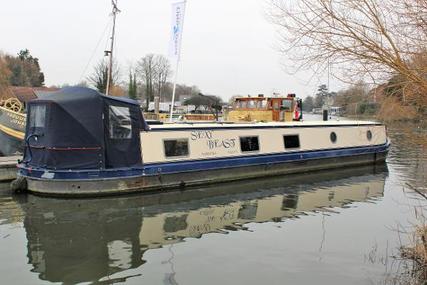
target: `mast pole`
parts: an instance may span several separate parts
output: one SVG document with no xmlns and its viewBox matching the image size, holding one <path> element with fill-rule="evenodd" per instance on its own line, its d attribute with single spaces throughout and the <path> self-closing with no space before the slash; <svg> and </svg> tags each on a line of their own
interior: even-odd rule
<svg viewBox="0 0 427 285">
<path fill-rule="evenodd" d="M 118 0 L 111 0 L 112 2 L 113 10 L 112 8 L 113 22 L 112 33 L 111 40 L 111 44 L 109 54 L 109 62 L 107 74 L 106 94 L 108 96 L 111 88 L 110 84 L 111 84 L 112 77 L 113 59 L 114 40 L 115 38 L 115 30 L 116 16 L 118 12 L 120 12 L 121 11 L 117 8 L 117 4 Z"/>
</svg>

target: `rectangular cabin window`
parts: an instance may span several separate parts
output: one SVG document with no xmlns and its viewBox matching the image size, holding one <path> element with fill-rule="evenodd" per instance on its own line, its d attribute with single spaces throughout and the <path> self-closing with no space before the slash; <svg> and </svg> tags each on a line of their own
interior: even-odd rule
<svg viewBox="0 0 427 285">
<path fill-rule="evenodd" d="M 182 139 L 178 139 L 164 140 L 164 148 L 165 156 L 168 157 L 177 157 L 188 156 L 189 154 L 188 139 L 184 138 Z"/>
<path fill-rule="evenodd" d="M 283 136 L 284 140 L 284 143 L 285 149 L 299 148 L 300 146 L 299 135 L 285 135 Z"/>
<path fill-rule="evenodd" d="M 37 105 L 32 105 L 30 109 L 30 128 L 43 128 L 45 127 L 46 119 L 46 105 L 35 104 Z"/>
<path fill-rule="evenodd" d="M 287 99 L 283 99 L 282 102 L 282 110 L 291 111 L 292 109 L 292 100 Z"/>
<path fill-rule="evenodd" d="M 240 137 L 240 143 L 241 151 L 244 152 L 259 151 L 259 144 L 258 137 L 256 136 L 251 136 L 249 137 Z"/>
<path fill-rule="evenodd" d="M 248 107 L 249 109 L 253 109 L 256 108 L 256 101 L 252 100 L 251 100 L 246 103 L 248 103 Z"/>
<path fill-rule="evenodd" d="M 130 113 L 130 109 L 126 107 L 113 106 L 109 106 L 109 134 L 111 139 L 132 139 L 132 125 Z"/>
</svg>

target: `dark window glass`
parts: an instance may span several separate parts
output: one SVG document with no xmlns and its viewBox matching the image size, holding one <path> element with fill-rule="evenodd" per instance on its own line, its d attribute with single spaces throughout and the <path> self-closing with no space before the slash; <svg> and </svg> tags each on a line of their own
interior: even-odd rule
<svg viewBox="0 0 427 285">
<path fill-rule="evenodd" d="M 30 127 L 33 128 L 43 128 L 45 127 L 46 115 L 46 105 L 32 105 L 30 109 Z"/>
<path fill-rule="evenodd" d="M 284 144 L 286 149 L 293 148 L 299 148 L 300 146 L 299 136 L 297 135 L 284 135 Z"/>
<path fill-rule="evenodd" d="M 172 140 L 164 140 L 164 144 L 165 156 L 167 157 L 188 156 L 189 152 L 188 143 L 188 139 L 174 139 Z"/>
<path fill-rule="evenodd" d="M 250 137 L 240 137 L 240 142 L 241 150 L 242 152 L 255 151 L 259 151 L 259 145 L 258 138 L 257 136 L 254 136 Z"/>
<path fill-rule="evenodd" d="M 286 110 L 290 111 L 292 108 L 292 100 L 283 99 L 282 102 L 282 110 Z"/>
<path fill-rule="evenodd" d="M 331 142 L 335 143 L 337 140 L 337 136 L 335 132 L 331 132 L 330 137 Z"/>
<path fill-rule="evenodd" d="M 110 106 L 109 109 L 109 134 L 111 139 L 132 139 L 132 127 L 130 114 L 130 110 L 126 107 Z"/>
<path fill-rule="evenodd" d="M 369 129 L 367 132 L 367 139 L 370 141 L 372 138 L 372 133 Z"/>
</svg>

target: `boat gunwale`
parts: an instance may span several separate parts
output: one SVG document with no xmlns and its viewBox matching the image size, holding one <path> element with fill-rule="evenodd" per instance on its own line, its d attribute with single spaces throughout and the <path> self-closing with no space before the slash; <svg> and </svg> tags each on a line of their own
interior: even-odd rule
<svg viewBox="0 0 427 285">
<path fill-rule="evenodd" d="M 337 157 L 347 157 L 358 156 L 366 154 L 374 154 L 387 153 L 389 149 L 390 143 L 388 140 L 386 143 L 377 145 L 372 145 L 360 147 L 354 147 L 330 149 L 316 150 L 297 152 L 261 154 L 242 156 L 215 158 L 192 160 L 183 160 L 170 162 L 154 163 L 146 164 L 141 167 L 136 167 L 107 169 L 69 170 L 54 170 L 24 166 L 22 163 L 18 165 L 19 171 L 19 175 L 28 178 L 36 180 L 45 181 L 99 181 L 123 179 L 142 177 L 148 177 L 181 173 L 186 173 L 198 171 L 205 171 L 237 168 L 242 167 L 262 165 L 273 165 L 283 163 L 300 162 L 327 159 Z M 206 163 L 214 162 L 220 160 L 255 159 L 259 157 L 263 157 L 283 155 L 289 154 L 294 155 L 302 155 L 305 153 L 333 151 L 339 151 L 341 150 L 358 150 L 362 151 L 366 150 L 366 152 L 336 155 L 329 157 L 291 159 L 283 161 L 276 161 L 261 163 L 256 163 L 243 165 L 227 166 L 212 168 L 188 170 L 183 171 L 146 173 L 147 168 L 159 168 L 179 164 Z M 105 176 L 86 178 L 82 178 L 81 176 L 73 178 L 49 178 L 33 176 L 27 174 L 34 172 L 44 173 L 82 175 L 92 176 L 90 173 L 98 172 L 96 173 L 104 174 L 122 172 L 126 173 L 132 171 L 132 175 Z M 136 174 L 133 172 L 141 172 Z M 21 172 L 28 172 L 24 174 Z"/>
<path fill-rule="evenodd" d="M 278 123 L 272 122 L 264 123 L 266 122 L 251 122 L 247 123 L 237 122 L 239 123 L 222 122 L 202 124 L 194 124 L 186 122 L 182 123 L 155 125 L 150 125 L 150 130 L 146 131 L 142 131 L 143 133 L 167 131 L 203 130 L 219 130 L 242 129 L 279 129 L 281 128 L 285 129 L 296 128 L 327 128 L 340 127 L 382 126 L 386 126 L 380 122 L 366 121 L 333 121 L 334 123 L 325 124 L 325 121 L 306 121 L 304 122 L 282 122 Z"/>
</svg>

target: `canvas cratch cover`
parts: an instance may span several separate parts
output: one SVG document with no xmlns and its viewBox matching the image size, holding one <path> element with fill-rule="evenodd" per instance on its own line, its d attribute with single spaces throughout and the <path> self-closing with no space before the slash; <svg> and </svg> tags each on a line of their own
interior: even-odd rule
<svg viewBox="0 0 427 285">
<path fill-rule="evenodd" d="M 62 170 L 67 169 L 75 170 L 82 169 L 101 169 L 142 166 L 140 135 L 140 130 L 148 130 L 148 126 L 144 120 L 139 106 L 137 102 L 129 99 L 105 96 L 92 89 L 80 87 L 67 87 L 39 99 L 31 101 L 28 105 L 24 162 L 33 167 Z"/>
</svg>

